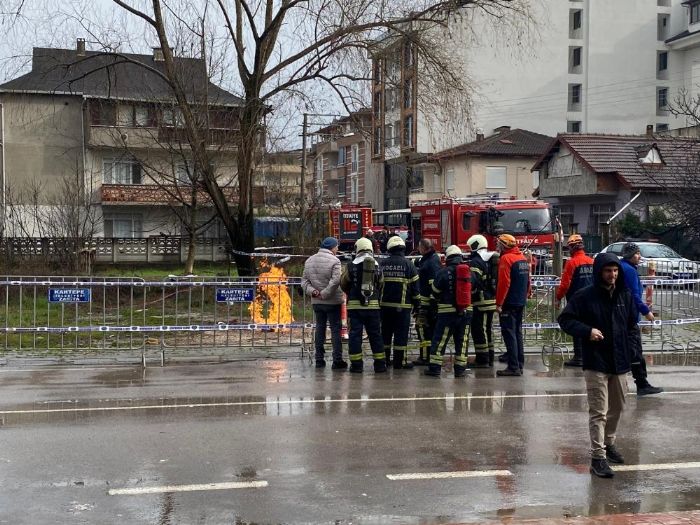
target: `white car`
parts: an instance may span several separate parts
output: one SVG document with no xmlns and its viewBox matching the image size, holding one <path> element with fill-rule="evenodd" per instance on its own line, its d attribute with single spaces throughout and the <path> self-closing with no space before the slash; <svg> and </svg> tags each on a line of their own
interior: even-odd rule
<svg viewBox="0 0 700 525">
<path fill-rule="evenodd" d="M 644 276 L 648 275 L 650 263 L 652 263 L 655 269 L 655 275 L 662 277 L 676 279 L 684 279 L 697 278 L 700 270 L 700 263 L 686 259 L 669 247 L 663 244 L 652 242 L 635 242 L 639 247 L 642 258 L 639 264 L 639 273 Z M 617 242 L 604 247 L 600 253 L 610 252 L 620 257 L 622 256 L 622 250 L 626 242 Z"/>
</svg>

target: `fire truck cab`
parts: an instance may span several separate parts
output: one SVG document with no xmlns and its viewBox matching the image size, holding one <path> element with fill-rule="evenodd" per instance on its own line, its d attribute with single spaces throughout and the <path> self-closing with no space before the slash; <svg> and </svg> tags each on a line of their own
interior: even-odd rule
<svg viewBox="0 0 700 525">
<path fill-rule="evenodd" d="M 373 226 L 372 208 L 368 205 L 344 205 L 341 207 L 329 209 L 329 234 L 337 239 L 339 243 L 339 249 L 342 251 L 352 251 L 354 248 L 354 243 L 365 234 L 367 229 Z"/>
<path fill-rule="evenodd" d="M 441 251 L 451 244 L 456 244 L 464 251 L 470 251 L 466 243 L 470 236 L 479 233 L 487 238 L 490 250 L 495 250 L 497 236 L 501 233 L 509 233 L 515 236 L 519 246 L 528 248 L 532 253 L 539 254 L 551 253 L 554 245 L 554 231 L 550 205 L 546 202 L 534 199 L 518 200 L 496 195 L 478 195 L 462 198 L 442 198 L 411 203 L 411 224 L 417 240 L 421 238 L 430 238 L 437 251 Z"/>
</svg>

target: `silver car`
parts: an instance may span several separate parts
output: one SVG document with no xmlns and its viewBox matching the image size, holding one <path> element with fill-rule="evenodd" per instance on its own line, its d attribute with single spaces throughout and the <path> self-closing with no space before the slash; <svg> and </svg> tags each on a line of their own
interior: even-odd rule
<svg viewBox="0 0 700 525">
<path fill-rule="evenodd" d="M 676 279 L 684 279 L 697 278 L 699 271 L 699 263 L 686 259 L 669 247 L 663 244 L 652 242 L 635 242 L 639 247 L 642 258 L 638 266 L 640 275 L 648 276 L 649 272 L 650 262 L 655 267 L 655 275 L 662 277 Z M 609 252 L 621 257 L 623 247 L 627 242 L 617 242 L 607 246 L 601 250 L 601 253 Z"/>
</svg>

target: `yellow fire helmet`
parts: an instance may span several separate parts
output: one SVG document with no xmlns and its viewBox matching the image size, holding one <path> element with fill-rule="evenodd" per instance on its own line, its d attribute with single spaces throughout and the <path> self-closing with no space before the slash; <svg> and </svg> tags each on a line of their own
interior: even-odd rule
<svg viewBox="0 0 700 525">
<path fill-rule="evenodd" d="M 363 237 L 355 241 L 355 246 L 356 252 L 367 251 L 373 252 L 373 246 L 372 241 L 367 238 Z"/>
<path fill-rule="evenodd" d="M 583 242 L 582 236 L 578 234 L 571 234 L 569 238 L 567 243 L 570 247 L 570 245 L 578 244 L 582 244 Z"/>
<path fill-rule="evenodd" d="M 509 234 L 503 234 L 499 235 L 498 240 L 504 247 L 509 248 L 513 248 L 517 246 L 517 242 L 514 236 Z"/>
<path fill-rule="evenodd" d="M 447 248 L 445 252 L 445 256 L 448 257 L 455 255 L 462 255 L 462 251 L 459 247 L 455 245 L 452 245 Z"/>
<path fill-rule="evenodd" d="M 388 240 L 387 245 L 387 250 L 391 250 L 392 248 L 399 247 L 405 247 L 405 243 L 404 241 L 400 236 L 396 235 L 397 236 L 393 236 Z"/>
</svg>

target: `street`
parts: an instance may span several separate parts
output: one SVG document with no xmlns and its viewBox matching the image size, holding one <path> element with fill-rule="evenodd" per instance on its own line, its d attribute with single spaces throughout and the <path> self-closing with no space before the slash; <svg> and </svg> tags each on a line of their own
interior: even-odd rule
<svg viewBox="0 0 700 525">
<path fill-rule="evenodd" d="M 700 510 L 699 388 L 697 379 L 700 367 L 650 366 L 650 381 L 667 389 L 662 395 L 636 399 L 633 382 L 617 443 L 626 460 L 613 480 L 593 479 L 589 473 L 586 399 L 580 370 L 544 369 L 538 356 L 529 356 L 523 378 L 495 378 L 491 370 L 478 370 L 464 379 L 454 379 L 446 369 L 441 379 L 426 378 L 417 371 L 393 371 L 383 376 L 314 369 L 312 363 L 298 358 L 205 364 L 174 364 L 166 367 L 108 366 L 63 367 L 51 366 L 0 367 L 0 523 L 475 523 L 508 518 L 528 520 L 633 513 L 661 513 Z"/>
</svg>

